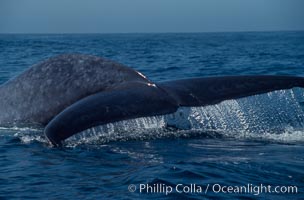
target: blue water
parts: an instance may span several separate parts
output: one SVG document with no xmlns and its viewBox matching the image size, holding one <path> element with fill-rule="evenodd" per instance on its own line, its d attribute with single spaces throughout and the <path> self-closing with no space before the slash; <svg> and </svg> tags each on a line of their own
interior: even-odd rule
<svg viewBox="0 0 304 200">
<path fill-rule="evenodd" d="M 225 101 L 218 105 L 201 108 L 192 108 L 180 111 L 174 115 L 138 119 L 111 124 L 99 128 L 99 134 L 93 136 L 89 134 L 68 140 L 62 149 L 52 148 L 42 134 L 43 130 L 32 128 L 0 128 L 0 199 L 180 199 L 304 199 L 304 113 L 302 104 L 304 97 L 303 89 L 295 88 L 291 90 L 280 91 L 237 100 Z M 79 35 L 0 35 L 0 84 L 17 75 L 32 65 L 52 56 L 64 53 L 82 53 L 105 57 L 125 64 L 141 72 L 154 81 L 204 76 L 256 74 L 291 75 L 304 76 L 304 32 L 250 32 L 244 33 L 142 34 L 101 34 Z M 297 193 L 285 192 L 275 193 L 257 192 L 257 186 L 252 192 L 232 193 L 216 192 L 218 186 L 248 186 L 270 185 L 273 192 L 274 186 L 297 186 Z M 178 184 L 189 187 L 192 183 L 201 186 L 203 191 L 185 192 L 180 193 L 175 189 Z M 179 129 L 168 129 L 163 127 L 164 120 L 174 123 Z M 156 189 L 156 185 L 174 190 L 168 194 Z M 154 191 L 140 190 L 145 184 L 154 187 Z"/>
</svg>

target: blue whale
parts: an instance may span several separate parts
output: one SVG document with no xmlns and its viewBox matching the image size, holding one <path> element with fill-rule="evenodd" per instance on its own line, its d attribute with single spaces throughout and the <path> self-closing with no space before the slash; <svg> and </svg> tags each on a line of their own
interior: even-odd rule
<svg viewBox="0 0 304 200">
<path fill-rule="evenodd" d="M 235 99 L 282 89 L 289 89 L 295 87 L 304 87 L 304 78 L 292 76 L 231 76 L 196 78 L 160 82 L 156 83 L 149 80 L 141 73 L 119 63 L 95 56 L 76 54 L 64 54 L 46 60 L 31 67 L 18 76 L 0 86 L 0 126 L 25 125 L 35 124 L 44 126 L 44 132 L 49 141 L 55 146 L 60 145 L 62 141 L 75 134 L 92 127 L 112 122 L 141 117 L 167 114 L 175 112 L 179 107 L 202 106 L 216 104 L 224 100 Z"/>
</svg>

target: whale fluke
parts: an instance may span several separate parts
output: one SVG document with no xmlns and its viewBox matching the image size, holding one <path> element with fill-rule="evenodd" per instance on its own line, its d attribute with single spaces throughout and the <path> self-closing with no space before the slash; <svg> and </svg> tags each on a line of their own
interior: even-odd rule
<svg viewBox="0 0 304 200">
<path fill-rule="evenodd" d="M 199 78 L 185 79 L 172 81 L 162 82 L 157 85 L 165 90 L 178 102 L 179 106 L 202 106 L 216 104 L 222 101 L 230 99 L 235 99 L 269 92 L 277 90 L 286 89 L 290 89 L 294 87 L 304 87 L 304 80 L 302 77 L 278 76 L 265 75 L 263 76 L 234 76 L 212 77 Z"/>
<path fill-rule="evenodd" d="M 124 88 L 109 92 L 100 92 L 85 98 L 77 102 L 66 109 L 56 116 L 47 126 L 45 130 L 46 135 L 54 145 L 59 145 L 61 141 L 77 133 L 90 128 L 112 122 L 141 117 L 160 115 L 172 113 L 182 106 L 203 106 L 215 104 L 225 100 L 235 99 L 282 89 L 289 89 L 295 87 L 304 87 L 304 78 L 281 76 L 229 76 L 227 77 L 197 78 L 163 82 L 156 84 L 141 84 L 143 83 L 129 85 L 127 84 Z"/>
</svg>

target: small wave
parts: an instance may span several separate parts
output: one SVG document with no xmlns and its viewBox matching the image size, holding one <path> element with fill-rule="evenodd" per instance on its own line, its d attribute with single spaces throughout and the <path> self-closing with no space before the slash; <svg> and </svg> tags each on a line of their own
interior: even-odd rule
<svg viewBox="0 0 304 200">
<path fill-rule="evenodd" d="M 0 127 L 0 136 L 3 137 L 11 137 L 18 138 L 21 143 L 25 143 L 26 144 L 34 142 L 47 143 L 48 143 L 46 138 L 44 137 L 43 133 L 43 129 L 39 127 L 22 127 L 15 126 L 11 127 Z"/>
<path fill-rule="evenodd" d="M 274 142 L 291 144 L 294 143 L 300 143 L 304 142 L 304 129 L 302 130 L 295 130 L 292 128 L 288 128 L 279 134 L 277 134 L 266 132 L 259 134 L 245 134 L 245 138 L 247 139 L 265 141 Z"/>
<path fill-rule="evenodd" d="M 21 141 L 21 142 L 25 144 L 29 144 L 35 142 L 44 143 L 48 143 L 47 139 L 44 136 L 40 135 L 17 135 L 19 136 L 15 136 L 18 137 Z"/>
<path fill-rule="evenodd" d="M 37 132 L 43 130 L 40 128 L 24 127 L 12 126 L 14 127 L 0 127 L 0 131 L 26 131 Z"/>
</svg>

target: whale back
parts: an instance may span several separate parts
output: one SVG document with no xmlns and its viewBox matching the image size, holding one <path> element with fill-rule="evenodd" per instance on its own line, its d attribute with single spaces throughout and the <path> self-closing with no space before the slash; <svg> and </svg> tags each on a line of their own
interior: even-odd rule
<svg viewBox="0 0 304 200">
<path fill-rule="evenodd" d="M 136 71 L 121 64 L 102 58 L 94 56 L 73 54 L 67 54 L 54 57 L 33 66 L 15 78 L 7 82 L 0 86 L 0 125 L 4 124 L 8 125 L 13 123 L 36 124 L 40 124 L 45 125 L 51 119 L 68 106 L 82 98 L 100 91 L 107 91 L 127 82 L 149 82 L 145 77 Z"/>
</svg>

